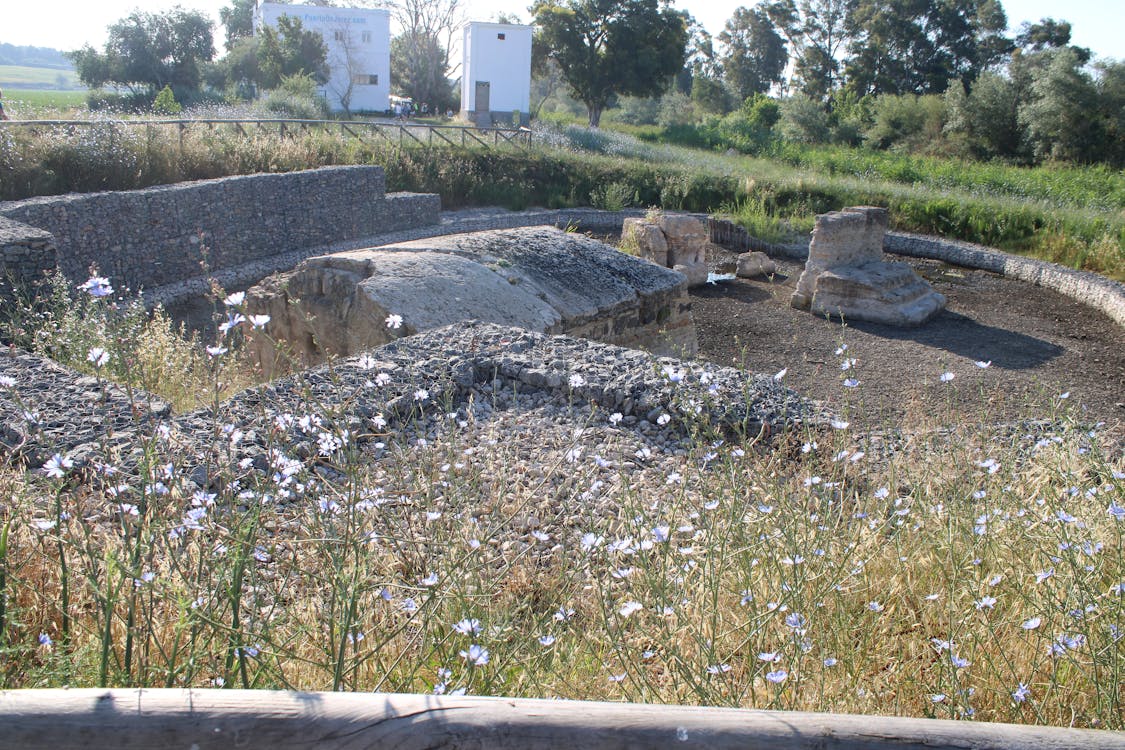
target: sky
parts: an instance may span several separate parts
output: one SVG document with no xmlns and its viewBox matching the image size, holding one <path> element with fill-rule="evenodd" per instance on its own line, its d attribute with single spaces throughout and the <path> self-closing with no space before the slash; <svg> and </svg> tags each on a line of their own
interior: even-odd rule
<svg viewBox="0 0 1125 750">
<path fill-rule="evenodd" d="M 219 8 L 229 5 L 229 0 L 36 0 L 32 1 L 8 0 L 0 19 L 0 42 L 70 50 L 89 44 L 99 49 L 104 42 L 107 27 L 137 8 L 151 12 L 166 10 L 176 5 L 203 12 L 217 22 Z M 1023 21 L 1033 22 L 1047 16 L 1069 21 L 1072 26 L 1072 43 L 1091 48 L 1097 57 L 1125 58 L 1125 2 L 1121 0 L 1072 0 L 1062 3 L 1057 0 L 1002 0 L 1012 31 L 1017 30 Z M 754 5 L 754 0 L 678 0 L 674 7 L 690 12 L 711 34 L 718 34 L 737 7 Z M 526 23 L 530 17 L 522 0 L 466 0 L 466 20 L 493 20 L 500 12 L 515 13 Z"/>
</svg>

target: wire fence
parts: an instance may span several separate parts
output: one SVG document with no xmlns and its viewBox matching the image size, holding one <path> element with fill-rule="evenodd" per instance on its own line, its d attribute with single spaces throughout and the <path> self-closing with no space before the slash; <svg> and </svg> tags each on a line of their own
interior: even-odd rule
<svg viewBox="0 0 1125 750">
<path fill-rule="evenodd" d="M 408 146 L 432 146 L 489 147 L 514 146 L 528 148 L 532 145 L 532 130 L 525 128 L 481 128 L 392 121 L 277 119 L 140 119 L 98 120 L 18 120 L 0 121 L 0 128 L 27 128 L 33 131 L 65 129 L 76 132 L 82 129 L 111 126 L 125 128 L 175 128 L 181 139 L 192 129 L 205 129 L 212 132 L 224 129 L 247 136 L 262 133 L 275 133 L 281 137 L 295 136 L 312 132 L 336 133 L 361 140 L 377 140 Z"/>
</svg>

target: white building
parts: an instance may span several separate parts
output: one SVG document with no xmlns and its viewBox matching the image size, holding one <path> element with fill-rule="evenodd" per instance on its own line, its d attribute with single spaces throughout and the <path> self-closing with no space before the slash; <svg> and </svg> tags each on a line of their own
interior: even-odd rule
<svg viewBox="0 0 1125 750">
<path fill-rule="evenodd" d="M 333 110 L 384 112 L 389 109 L 390 81 L 390 15 L 388 10 L 261 3 L 254 19 L 255 31 L 263 24 L 275 26 L 281 16 L 286 15 L 300 20 L 304 29 L 318 31 L 325 40 L 330 76 L 329 80 L 322 88 L 322 93 Z"/>
<path fill-rule="evenodd" d="M 528 125 L 529 121 L 532 41 L 532 26 L 481 22 L 469 22 L 463 28 L 463 51 L 461 105 L 461 116 L 481 126 L 513 123 L 513 115 L 518 115 L 518 124 Z"/>
</svg>

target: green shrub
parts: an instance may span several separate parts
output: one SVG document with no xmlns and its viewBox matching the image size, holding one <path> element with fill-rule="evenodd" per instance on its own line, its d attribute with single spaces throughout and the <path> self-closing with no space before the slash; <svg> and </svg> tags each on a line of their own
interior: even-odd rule
<svg viewBox="0 0 1125 750">
<path fill-rule="evenodd" d="M 153 103 L 152 108 L 153 112 L 157 114 L 170 115 L 180 114 L 183 108 L 176 100 L 174 95 L 170 86 L 166 85 L 157 95 Z"/>
</svg>

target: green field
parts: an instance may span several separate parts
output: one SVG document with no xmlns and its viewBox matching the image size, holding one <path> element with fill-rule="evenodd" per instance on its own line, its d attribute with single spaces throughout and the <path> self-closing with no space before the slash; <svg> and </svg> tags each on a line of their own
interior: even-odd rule
<svg viewBox="0 0 1125 750">
<path fill-rule="evenodd" d="M 75 71 L 47 68 L 6 65 L 0 65 L 0 90 L 13 86 L 26 86 L 47 89 L 45 88 L 67 89 L 81 86 Z"/>
<path fill-rule="evenodd" d="M 53 119 L 73 116 L 69 113 L 76 108 L 84 108 L 87 90 L 68 90 L 6 89 L 3 98 L 5 109 L 10 118 L 18 120 L 41 119 Z"/>
</svg>

